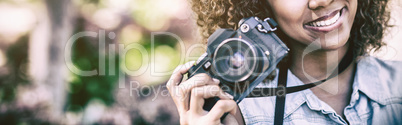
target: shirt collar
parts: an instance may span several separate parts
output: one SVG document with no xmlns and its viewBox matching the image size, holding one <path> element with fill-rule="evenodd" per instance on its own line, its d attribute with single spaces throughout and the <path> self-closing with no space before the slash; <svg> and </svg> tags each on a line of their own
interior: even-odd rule
<svg viewBox="0 0 402 125">
<path fill-rule="evenodd" d="M 301 91 L 289 94 L 286 95 L 285 108 L 284 117 L 286 117 L 293 113 L 295 111 L 303 104 L 307 101 L 306 93 L 305 95 L 304 92 L 306 90 L 302 90 L 304 91 Z M 303 83 L 295 76 L 294 76 L 290 70 L 288 70 L 287 85 L 287 87 L 303 85 Z M 278 75 L 279 71 L 278 69 L 276 70 L 277 74 L 276 77 L 271 81 L 267 83 L 263 83 L 256 86 L 256 88 L 264 88 L 266 87 L 273 88 L 277 87 L 278 81 Z"/>
<path fill-rule="evenodd" d="M 364 94 L 369 98 L 374 101 L 382 105 L 386 105 L 386 99 L 391 96 L 389 92 L 384 83 L 387 83 L 388 77 L 383 77 L 385 76 L 389 76 L 384 74 L 389 72 L 382 72 L 383 68 L 381 67 L 387 67 L 383 64 L 384 63 L 376 58 L 369 56 L 364 56 L 366 57 L 361 57 L 358 61 L 357 66 L 356 73 L 355 75 L 353 88 L 356 89 Z"/>
<path fill-rule="evenodd" d="M 286 100 L 285 117 L 289 116 L 291 114 L 295 111 L 302 105 L 305 103 L 311 110 L 319 111 L 323 113 L 324 114 L 335 113 L 335 112 L 330 106 L 325 103 L 324 103 L 319 99 L 314 94 L 310 89 L 307 89 L 305 90 L 289 94 L 286 95 Z M 289 69 L 288 71 L 288 82 L 287 87 L 293 86 L 297 86 L 304 85 L 304 83 L 293 74 L 292 73 Z"/>
<path fill-rule="evenodd" d="M 386 88 L 379 83 L 384 82 L 385 78 L 380 78 L 379 72 L 381 64 L 377 64 L 381 61 L 373 57 L 367 56 L 358 60 L 357 63 L 356 71 L 353 84 L 353 90 L 350 104 L 354 105 L 360 96 L 360 92 L 364 94 L 369 98 L 380 104 L 385 105 L 386 103 L 386 98 L 390 96 L 387 93 Z M 305 90 L 289 94 L 286 95 L 285 112 L 284 117 L 288 116 L 298 109 L 299 107 L 305 103 L 311 110 L 320 111 L 325 114 L 336 113 L 330 106 L 318 99 L 310 89 Z M 294 86 L 304 85 L 301 80 L 296 77 L 290 70 L 288 70 L 287 87 Z M 278 74 L 275 79 L 271 81 L 268 85 L 266 84 L 259 84 L 256 88 L 263 87 L 277 87 Z"/>
<path fill-rule="evenodd" d="M 386 82 L 384 78 L 380 78 L 381 75 L 377 74 L 379 73 L 381 64 L 377 64 L 382 61 L 370 56 L 365 56 L 357 61 L 357 67 L 354 79 L 353 86 L 353 90 L 350 104 L 354 105 L 360 96 L 358 92 L 365 94 L 369 98 L 382 105 L 386 105 L 386 98 L 389 97 L 389 93 L 387 93 L 386 89 L 381 82 Z M 313 110 L 320 111 L 325 114 L 332 113 L 336 113 L 330 106 L 318 99 L 310 89 L 309 89 L 289 94 L 286 95 L 286 99 L 285 118 L 292 113 L 298 108 L 305 103 L 306 103 L 309 108 Z M 300 79 L 299 79 L 288 69 L 288 80 L 287 87 L 303 85 Z M 273 81 L 277 81 L 277 77 L 276 79 Z"/>
</svg>

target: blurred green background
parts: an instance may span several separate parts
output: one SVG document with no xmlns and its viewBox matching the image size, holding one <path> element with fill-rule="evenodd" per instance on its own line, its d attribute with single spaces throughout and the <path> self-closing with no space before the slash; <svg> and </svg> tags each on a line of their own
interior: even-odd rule
<svg viewBox="0 0 402 125">
<path fill-rule="evenodd" d="M 11 124 L 179 124 L 179 117 L 165 85 L 175 67 L 188 61 L 197 59 L 203 52 L 205 46 L 200 43 L 194 17 L 187 0 L 0 0 L 0 124 Z M 393 0 L 392 23 L 398 26 L 385 38 L 390 47 L 385 48 L 376 55 L 383 59 L 402 60 L 401 49 L 396 49 L 402 47 L 402 36 L 399 32 L 401 23 L 401 1 Z M 80 73 L 94 70 L 96 74 L 84 76 Z M 67 45 L 72 38 L 74 40 L 71 48 Z M 135 47 L 123 52 L 121 51 L 130 46 Z M 76 37 L 78 34 L 86 34 L 82 37 Z M 72 69 L 67 66 L 72 66 L 79 69 Z M 90 34 L 96 34 L 93 36 L 84 36 Z"/>
<path fill-rule="evenodd" d="M 49 0 L 1 0 L 0 6 L 0 123 L 15 124 L 142 124 L 178 124 L 178 116 L 173 102 L 170 98 L 165 85 L 174 68 L 188 60 L 181 52 L 191 45 L 198 44 L 196 36 L 197 30 L 187 1 L 183 0 Z M 202 47 L 188 54 L 197 57 L 202 53 Z M 87 76 L 77 73 L 94 70 L 96 74 Z M 97 35 L 91 36 L 74 37 L 75 34 L 90 33 Z M 76 67 L 79 71 L 67 67 L 67 64 Z M 120 52 L 130 46 L 138 47 Z M 68 47 L 68 42 L 72 39 L 72 48 Z M 72 56 L 66 57 L 68 52 Z"/>
</svg>

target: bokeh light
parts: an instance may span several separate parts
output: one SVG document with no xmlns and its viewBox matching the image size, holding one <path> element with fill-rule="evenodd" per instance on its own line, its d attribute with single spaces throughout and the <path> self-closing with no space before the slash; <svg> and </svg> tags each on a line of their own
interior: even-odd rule
<svg viewBox="0 0 402 125">
<path fill-rule="evenodd" d="M 187 0 L 56 0 L 1 0 L 0 6 L 0 124 L 179 124 L 178 113 L 165 85 L 175 67 L 188 61 L 197 60 L 199 56 L 205 52 L 205 45 L 201 43 L 192 11 Z M 390 45 L 375 55 L 381 58 L 396 60 L 402 60 L 401 44 L 402 18 L 402 5 L 400 1 L 392 0 L 392 22 L 396 27 L 392 29 L 385 39 Z M 83 36 L 75 41 L 72 48 L 66 47 L 68 39 L 75 35 L 85 32 L 95 34 L 95 36 Z M 95 70 L 95 75 L 84 76 L 73 72 L 81 72 Z M 65 62 L 65 50 L 71 50 L 71 62 Z M 129 49 L 123 56 L 120 50 L 134 45 L 138 48 Z M 74 71 L 65 65 L 72 64 L 82 71 Z"/>
</svg>

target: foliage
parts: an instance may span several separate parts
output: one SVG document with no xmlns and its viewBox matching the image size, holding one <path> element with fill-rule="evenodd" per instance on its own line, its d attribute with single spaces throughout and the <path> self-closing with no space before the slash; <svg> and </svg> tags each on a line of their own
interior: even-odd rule
<svg viewBox="0 0 402 125">
<path fill-rule="evenodd" d="M 114 102 L 113 95 L 113 91 L 116 85 L 115 85 L 118 79 L 119 70 L 118 66 L 119 62 L 119 59 L 117 55 L 111 55 L 115 57 L 115 65 L 109 65 L 109 55 L 98 51 L 97 44 L 93 42 L 96 41 L 86 37 L 82 37 L 77 40 L 73 45 L 72 51 L 72 60 L 74 65 L 78 68 L 85 71 L 90 70 L 96 69 L 99 73 L 99 62 L 100 56 L 104 56 L 105 60 L 105 75 L 100 75 L 98 74 L 93 76 L 81 76 L 77 74 L 71 73 L 72 80 L 70 82 L 69 86 L 68 99 L 67 106 L 68 110 L 74 111 L 78 111 L 86 106 L 90 100 L 95 99 L 101 100 L 105 105 L 110 105 Z M 84 20 L 80 19 L 74 33 L 84 31 Z M 115 68 L 114 75 L 110 75 L 109 67 L 111 66 Z"/>
<path fill-rule="evenodd" d="M 8 72 L 4 75 L 0 76 L 0 101 L 3 102 L 10 102 L 14 100 L 16 94 L 16 90 L 18 85 L 24 85 L 29 83 L 29 79 L 27 73 L 28 48 L 28 43 L 29 39 L 27 35 L 26 35 L 22 37 L 16 42 L 7 49 L 6 56 L 7 60 L 5 72 Z"/>
</svg>

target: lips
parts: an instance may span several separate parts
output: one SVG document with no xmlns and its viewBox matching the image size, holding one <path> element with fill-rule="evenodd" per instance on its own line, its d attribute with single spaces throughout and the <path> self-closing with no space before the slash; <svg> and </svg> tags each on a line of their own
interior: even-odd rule
<svg viewBox="0 0 402 125">
<path fill-rule="evenodd" d="M 314 21 L 312 21 L 306 24 L 307 25 L 311 26 L 318 27 L 328 26 L 335 23 L 340 17 L 341 13 L 341 11 L 335 11 L 334 13 L 329 16 L 322 17 Z"/>
<path fill-rule="evenodd" d="M 321 17 L 317 19 L 304 24 L 304 27 L 308 29 L 313 29 L 311 30 L 318 31 L 327 32 L 337 28 L 340 26 L 342 21 L 338 21 L 342 18 L 342 15 L 345 10 L 344 8 L 337 10 L 327 15 Z"/>
</svg>

